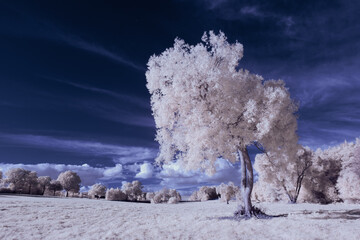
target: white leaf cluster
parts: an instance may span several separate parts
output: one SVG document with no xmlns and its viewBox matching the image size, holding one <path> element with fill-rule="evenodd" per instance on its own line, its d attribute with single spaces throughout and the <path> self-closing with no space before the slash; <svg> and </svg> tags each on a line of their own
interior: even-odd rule
<svg viewBox="0 0 360 240">
<path fill-rule="evenodd" d="M 152 202 L 150 203 L 156 204 L 161 203 L 165 203 L 174 204 L 179 202 L 180 200 L 181 202 L 181 195 L 174 189 L 170 189 L 164 188 L 159 191 L 154 193 L 147 193 L 146 198 Z"/>
<path fill-rule="evenodd" d="M 254 168 L 258 173 L 258 180 L 254 185 L 253 195 L 256 200 L 264 202 L 286 201 L 296 202 L 298 198 L 301 188 L 303 180 L 309 173 L 313 160 L 313 153 L 310 148 L 301 146 L 295 143 L 296 148 L 289 144 L 285 145 L 288 148 L 282 149 L 285 151 L 279 152 L 270 152 L 256 155 L 255 159 Z"/>
<path fill-rule="evenodd" d="M 256 200 L 268 202 L 281 201 L 287 201 L 297 195 L 295 191 L 298 178 L 304 167 L 309 166 L 304 175 L 300 190 L 298 194 L 298 202 L 324 203 L 323 204 L 342 201 L 349 202 L 360 202 L 360 140 L 356 139 L 355 143 L 350 143 L 346 142 L 324 150 L 318 149 L 314 152 L 307 148 L 300 147 L 297 152 L 296 158 L 291 158 L 285 155 L 280 156 L 270 153 L 257 155 L 254 166 L 255 170 L 259 173 L 258 181 L 254 184 L 253 196 Z"/>
<path fill-rule="evenodd" d="M 238 160 L 236 154 L 239 149 L 250 145 L 255 141 L 260 142 L 263 146 L 272 151 L 278 151 L 284 145 L 298 140 L 295 131 L 298 126 L 294 114 L 298 107 L 293 103 L 283 81 L 279 80 L 270 80 L 264 82 L 262 77 L 243 69 L 238 69 L 239 62 L 243 55 L 243 46 L 237 42 L 230 44 L 223 33 L 216 34 L 211 31 L 203 35 L 202 42 L 194 46 L 186 44 L 182 39 L 176 39 L 173 47 L 166 50 L 160 55 L 151 57 L 148 62 L 148 71 L 146 72 L 147 86 L 151 95 L 151 103 L 157 130 L 156 140 L 161 144 L 159 154 L 155 161 L 159 163 L 172 161 L 176 158 L 181 160 L 186 169 L 202 169 L 213 175 L 215 171 L 215 162 L 219 156 L 233 163 Z"/>
<path fill-rule="evenodd" d="M 220 194 L 221 198 L 220 197 L 221 201 L 226 202 L 228 203 L 231 199 L 237 197 L 235 198 L 242 199 L 241 198 L 241 197 L 239 198 L 240 194 L 240 188 L 233 183 L 234 182 L 230 182 L 227 184 L 221 183 L 216 189 L 217 194 Z"/>
<path fill-rule="evenodd" d="M 122 201 L 127 200 L 127 198 L 126 194 L 119 189 L 118 188 L 114 189 L 115 188 L 111 188 L 106 191 L 105 199 L 111 201 Z"/>
<path fill-rule="evenodd" d="M 145 197 L 142 191 L 143 187 L 140 181 L 136 180 L 137 181 L 129 182 L 124 182 L 121 189 L 123 193 L 127 196 L 127 200 L 132 201 L 144 201 L 145 199 Z"/>
<path fill-rule="evenodd" d="M 81 180 L 77 173 L 69 170 L 70 171 L 67 171 L 60 173 L 57 180 L 60 182 L 64 189 L 65 190 L 68 192 L 70 191 L 74 193 L 78 193 L 80 189 L 80 186 Z"/>
<path fill-rule="evenodd" d="M 192 201 L 206 201 L 211 200 L 218 199 L 218 195 L 216 189 L 216 187 L 202 186 L 198 191 L 194 191 L 190 197 L 189 200 Z"/>
<path fill-rule="evenodd" d="M 98 184 L 94 184 L 89 191 L 88 194 L 90 197 L 95 198 L 95 196 L 101 197 L 105 197 L 107 188 L 103 184 L 97 183 Z"/>
<path fill-rule="evenodd" d="M 342 199 L 346 202 L 351 202 L 349 203 L 355 202 L 360 203 L 360 139 L 357 139 L 354 148 L 353 154 L 350 154 L 349 158 L 344 159 L 342 163 L 342 170 L 340 171 L 340 175 L 337 182 L 337 187 L 339 191 L 339 195 L 341 199 Z"/>
</svg>

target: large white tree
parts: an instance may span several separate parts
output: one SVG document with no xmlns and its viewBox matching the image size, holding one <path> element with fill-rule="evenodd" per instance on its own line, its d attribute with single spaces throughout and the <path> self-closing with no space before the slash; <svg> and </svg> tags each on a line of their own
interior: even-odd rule
<svg viewBox="0 0 360 240">
<path fill-rule="evenodd" d="M 259 143 L 270 151 L 280 151 L 288 143 L 297 139 L 295 131 L 297 127 L 296 119 L 294 113 L 298 108 L 292 101 L 283 81 L 279 80 L 264 81 L 262 77 L 241 68 L 239 61 L 243 55 L 243 46 L 237 42 L 230 44 L 223 33 L 216 34 L 210 32 L 202 36 L 202 42 L 194 46 L 186 44 L 182 39 L 176 39 L 173 47 L 166 50 L 158 56 L 154 55 L 149 60 L 146 74 L 147 86 L 151 95 L 151 103 L 157 130 L 156 140 L 161 144 L 159 154 L 156 160 L 160 163 L 168 163 L 175 159 L 180 160 L 185 169 L 202 169 L 210 173 L 215 173 L 215 161 L 220 157 L 224 158 L 233 163 L 240 160 L 242 169 L 241 186 L 244 202 L 244 214 L 248 217 L 254 213 L 250 198 L 253 186 L 253 172 L 252 165 L 247 148 L 255 142 Z"/>
<path fill-rule="evenodd" d="M 68 192 L 70 191 L 75 193 L 79 192 L 81 180 L 77 173 L 69 170 L 61 173 L 60 173 L 57 180 L 60 182 L 66 192 L 66 197 L 68 197 Z"/>
</svg>

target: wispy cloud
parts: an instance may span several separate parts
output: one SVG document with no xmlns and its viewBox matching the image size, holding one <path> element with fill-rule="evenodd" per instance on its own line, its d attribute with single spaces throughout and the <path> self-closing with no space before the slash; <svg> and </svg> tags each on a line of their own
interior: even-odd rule
<svg viewBox="0 0 360 240">
<path fill-rule="evenodd" d="M 85 110 L 92 114 L 97 116 L 111 121 L 125 124 L 144 127 L 155 128 L 155 123 L 153 118 L 150 114 L 150 110 L 147 115 L 142 111 L 138 111 L 134 108 L 130 110 L 125 108 L 122 106 L 115 105 L 104 102 L 95 101 L 91 101 L 86 101 L 78 102 L 77 107 L 81 110 Z"/>
<path fill-rule="evenodd" d="M 116 93 L 116 92 L 105 89 L 95 87 L 70 81 L 64 80 L 58 78 L 48 77 L 43 77 L 46 79 L 54 81 L 68 85 L 81 89 L 97 93 L 102 94 L 118 99 L 122 101 L 127 102 L 142 108 L 149 109 L 150 105 L 150 100 L 148 100 L 144 101 L 143 99 L 136 97 L 128 95 Z"/>
<path fill-rule="evenodd" d="M 91 43 L 80 38 L 75 36 L 62 34 L 59 34 L 60 39 L 64 42 L 69 45 L 89 52 L 103 56 L 123 65 L 125 65 L 139 71 L 145 71 L 146 69 L 145 67 L 134 62 L 109 50 L 102 46 L 94 43 Z"/>
<path fill-rule="evenodd" d="M 95 142 L 75 140 L 60 139 L 48 136 L 31 135 L 17 134 L 0 134 L 0 139 L 4 140 L 8 143 L 19 145 L 24 145 L 39 148 L 54 150 L 59 151 L 76 153 L 81 155 L 90 156 L 102 156 L 110 158 L 116 163 L 120 163 L 122 164 L 147 160 L 152 160 L 156 157 L 157 149 L 143 147 L 125 146 L 114 145 Z"/>
</svg>

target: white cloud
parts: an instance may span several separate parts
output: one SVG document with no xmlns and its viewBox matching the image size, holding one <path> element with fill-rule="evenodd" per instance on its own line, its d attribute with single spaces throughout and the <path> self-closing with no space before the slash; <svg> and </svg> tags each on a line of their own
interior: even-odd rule
<svg viewBox="0 0 360 240">
<path fill-rule="evenodd" d="M 49 176 L 53 179 L 57 179 L 58 175 L 62 172 L 69 170 L 76 172 L 80 177 L 82 182 L 80 183 L 84 186 L 89 186 L 99 182 L 110 180 L 123 179 L 124 177 L 122 173 L 122 164 L 117 164 L 113 167 L 98 168 L 92 167 L 87 164 L 79 165 L 51 164 L 50 163 L 32 164 L 8 164 L 0 163 L 0 170 L 5 174 L 8 169 L 15 168 L 22 168 L 27 170 L 36 171 L 39 176 Z"/>
<path fill-rule="evenodd" d="M 110 59 L 116 62 L 127 66 L 139 71 L 146 71 L 145 67 L 135 63 L 119 55 L 104 48 L 103 46 L 92 43 L 85 41 L 80 38 L 75 36 L 59 34 L 62 40 L 69 45 L 80 49 L 100 55 Z"/>
<path fill-rule="evenodd" d="M 153 175 L 154 169 L 152 165 L 153 164 L 151 164 L 147 162 L 143 163 L 140 167 L 140 172 L 136 174 L 135 178 L 140 178 L 147 179 L 152 177 Z"/>
<path fill-rule="evenodd" d="M 230 163 L 226 160 L 222 159 L 218 159 L 216 163 L 216 172 L 214 175 L 210 176 L 203 172 L 199 171 L 187 171 L 182 167 L 180 162 L 176 162 L 163 166 L 163 170 L 156 176 L 162 180 L 160 184 L 165 186 L 178 189 L 185 188 L 193 187 L 201 185 L 217 185 L 223 182 L 227 182 L 232 181 L 236 184 L 239 185 L 241 175 L 240 170 L 237 166 Z"/>
</svg>

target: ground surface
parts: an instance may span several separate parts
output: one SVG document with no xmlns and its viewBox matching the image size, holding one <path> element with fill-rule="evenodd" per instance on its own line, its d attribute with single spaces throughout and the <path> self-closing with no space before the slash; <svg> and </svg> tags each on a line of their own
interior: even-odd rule
<svg viewBox="0 0 360 240">
<path fill-rule="evenodd" d="M 0 195 L 0 239 L 112 239 L 249 239 L 335 239 L 360 240 L 360 205 L 340 204 L 326 205 L 304 204 L 258 204 L 258 206 L 265 208 L 267 213 L 278 214 L 289 213 L 288 217 L 276 218 L 269 220 L 260 220 L 254 219 L 238 221 L 230 219 L 237 206 L 236 202 L 232 202 L 228 205 L 218 201 L 179 203 L 174 205 L 166 204 L 155 205 L 142 203 L 114 202 L 102 200 L 30 197 L 18 196 Z"/>
</svg>

